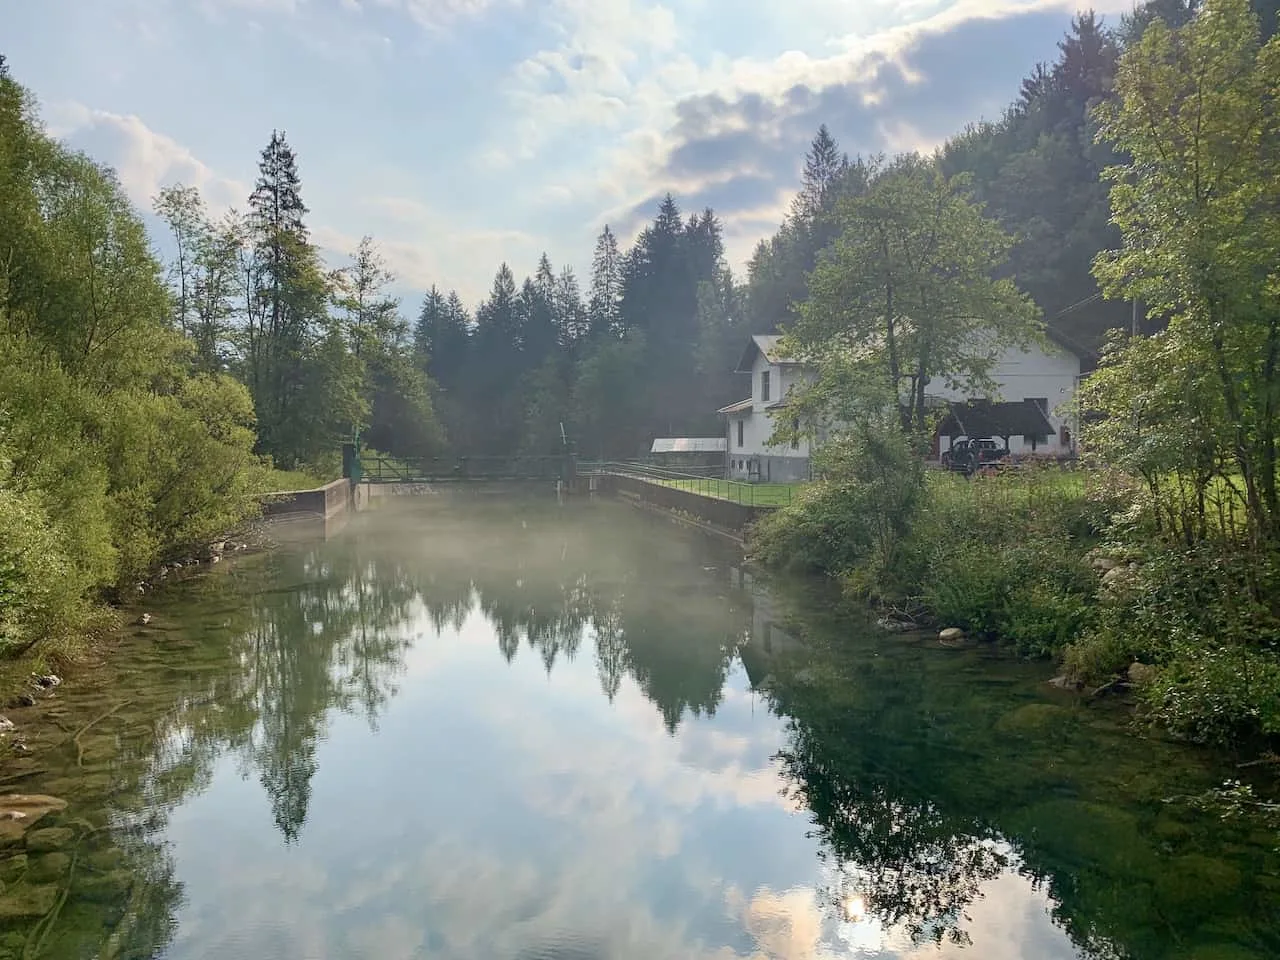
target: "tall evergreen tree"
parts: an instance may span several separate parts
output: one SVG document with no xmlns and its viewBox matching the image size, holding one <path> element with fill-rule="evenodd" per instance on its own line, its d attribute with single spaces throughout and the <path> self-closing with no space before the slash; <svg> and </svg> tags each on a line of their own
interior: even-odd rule
<svg viewBox="0 0 1280 960">
<path fill-rule="evenodd" d="M 616 236 L 606 224 L 597 240 L 593 257 L 589 306 L 589 319 L 591 332 L 593 336 L 618 335 L 623 331 L 620 309 L 623 279 L 623 260 Z"/>
</svg>

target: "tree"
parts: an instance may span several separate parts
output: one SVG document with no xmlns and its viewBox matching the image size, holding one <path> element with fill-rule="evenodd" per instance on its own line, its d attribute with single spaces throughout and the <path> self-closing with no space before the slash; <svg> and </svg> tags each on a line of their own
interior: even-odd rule
<svg viewBox="0 0 1280 960">
<path fill-rule="evenodd" d="M 1006 345 L 1031 341 L 1041 331 L 1035 307 L 1010 279 L 992 279 L 1008 252 L 1011 239 L 966 196 L 964 178 L 946 178 L 934 164 L 911 153 L 875 170 L 867 195 L 842 199 L 839 213 L 841 233 L 810 278 L 810 296 L 787 343 L 794 356 L 811 356 L 819 363 L 819 382 L 806 392 L 811 413 L 826 413 L 869 396 L 874 405 L 897 404 L 905 432 L 923 434 L 928 426 L 927 388 L 935 379 L 970 389 L 992 388 L 988 373 Z"/>
<path fill-rule="evenodd" d="M 1170 319 L 1164 335 L 1172 351 L 1197 372 L 1210 375 L 1215 386 L 1214 403 L 1201 405 L 1198 412 L 1214 417 L 1220 452 L 1234 468 L 1223 480 L 1237 487 L 1255 541 L 1280 542 L 1280 502 L 1277 497 L 1277 435 L 1280 425 L 1280 225 L 1275 215 L 1280 199 L 1280 39 L 1261 45 L 1258 20 L 1244 0 L 1207 0 L 1193 19 L 1176 32 L 1157 18 L 1121 58 L 1116 80 L 1117 97 L 1099 107 L 1100 134 L 1130 159 L 1107 170 L 1113 220 L 1122 235 L 1121 248 L 1098 256 L 1093 269 L 1108 296 L 1141 300 Z M 1142 349 L 1117 358 L 1132 377 L 1147 377 Z M 1115 405 L 1117 393 L 1098 397 L 1114 418 L 1131 415 Z M 1184 462 L 1178 467 L 1191 473 L 1195 466 Z"/>
<path fill-rule="evenodd" d="M 622 259 L 616 237 L 607 224 L 597 239 L 593 257 L 589 306 L 590 328 L 593 336 L 618 335 L 622 328 L 620 308 L 622 293 Z"/>
</svg>

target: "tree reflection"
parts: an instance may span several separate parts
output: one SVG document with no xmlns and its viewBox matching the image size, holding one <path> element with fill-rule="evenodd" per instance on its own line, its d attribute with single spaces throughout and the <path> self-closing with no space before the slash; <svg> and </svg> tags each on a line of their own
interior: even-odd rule
<svg viewBox="0 0 1280 960">
<path fill-rule="evenodd" d="M 1100 960 L 1162 958 L 1199 941 L 1224 955 L 1277 955 L 1277 925 L 1252 908 L 1267 895 L 1264 886 L 1229 862 L 1227 851 L 1248 841 L 1249 825 L 1198 821 L 1193 834 L 1163 799 L 1213 775 L 1184 753 L 1122 733 L 1106 738 L 1070 707 L 1043 701 L 1043 673 L 1036 667 L 989 659 L 983 652 L 923 651 L 899 638 L 876 637 L 855 618 L 835 614 L 829 601 L 790 588 L 777 593 L 792 601 L 776 612 L 764 591 L 757 593 L 752 638 L 741 650 L 749 674 L 787 723 L 788 738 L 778 758 L 790 788 L 809 811 L 824 854 L 841 880 L 826 893 L 837 918 L 853 902 L 886 927 L 906 931 L 915 941 L 967 943 L 968 910 L 992 878 L 1015 869 L 1047 894 L 1054 919 L 1083 956 Z M 1255 869 L 1274 872 L 1278 858 L 1267 852 Z"/>
</svg>

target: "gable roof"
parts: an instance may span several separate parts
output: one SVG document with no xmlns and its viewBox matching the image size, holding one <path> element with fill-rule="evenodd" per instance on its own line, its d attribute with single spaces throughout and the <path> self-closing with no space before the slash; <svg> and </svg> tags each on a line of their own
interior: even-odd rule
<svg viewBox="0 0 1280 960">
<path fill-rule="evenodd" d="M 780 348 L 781 335 L 773 334 L 765 335 L 752 335 L 742 354 L 734 371 L 736 373 L 751 372 L 757 354 L 763 355 L 770 364 L 783 365 L 799 365 L 799 361 L 781 355 Z"/>
<path fill-rule="evenodd" d="M 717 414 L 726 415 L 751 410 L 753 406 L 753 399 L 749 397 L 741 401 L 728 405 L 717 410 Z"/>
<path fill-rule="evenodd" d="M 1057 431 L 1038 404 L 1030 400 L 1003 402 L 977 400 L 966 402 L 951 402 L 947 404 L 948 412 L 939 425 L 938 432 L 944 436 L 966 436 L 972 438 L 1025 436 L 1045 436 Z"/>
</svg>

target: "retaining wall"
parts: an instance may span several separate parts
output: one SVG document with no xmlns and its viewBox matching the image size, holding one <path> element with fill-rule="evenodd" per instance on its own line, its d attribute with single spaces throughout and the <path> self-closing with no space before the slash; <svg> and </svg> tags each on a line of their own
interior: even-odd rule
<svg viewBox="0 0 1280 960">
<path fill-rule="evenodd" d="M 619 493 L 636 498 L 647 504 L 684 512 L 715 526 L 740 534 L 751 524 L 775 507 L 740 504 L 727 500 L 710 497 L 661 484 L 651 483 L 639 478 L 612 474 L 597 475 L 595 489 L 601 492 Z"/>
<path fill-rule="evenodd" d="M 339 479 L 321 487 L 308 490 L 288 491 L 270 494 L 268 499 L 263 503 L 263 515 L 268 518 L 307 518 L 330 519 L 341 514 L 359 509 L 367 499 L 367 490 L 361 491 L 362 484 L 353 484 L 349 479 Z"/>
</svg>

